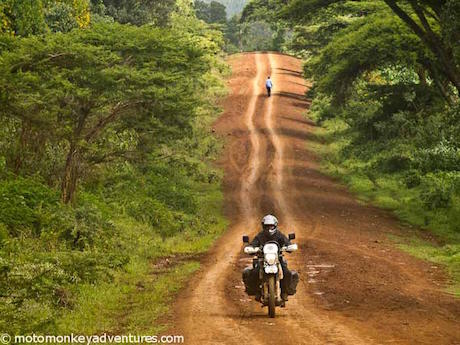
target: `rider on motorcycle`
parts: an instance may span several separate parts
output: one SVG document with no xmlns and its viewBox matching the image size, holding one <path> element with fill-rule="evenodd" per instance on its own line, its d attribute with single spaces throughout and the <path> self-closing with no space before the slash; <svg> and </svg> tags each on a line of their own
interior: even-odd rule
<svg viewBox="0 0 460 345">
<path fill-rule="evenodd" d="M 266 215 L 262 220 L 262 231 L 260 231 L 249 245 L 253 247 L 262 247 L 266 243 L 270 241 L 276 241 L 280 247 L 280 248 L 291 244 L 290 240 L 277 229 L 278 221 L 276 217 L 272 215 Z M 288 300 L 288 295 L 292 295 L 295 294 L 298 281 L 298 276 L 297 272 L 288 270 L 287 263 L 283 258 L 280 263 L 283 270 L 283 274 L 284 278 L 281 281 L 281 296 L 284 301 Z M 247 267 L 243 272 L 243 280 L 245 284 L 248 295 L 256 295 L 256 300 L 260 301 L 260 294 L 259 267 Z"/>
</svg>

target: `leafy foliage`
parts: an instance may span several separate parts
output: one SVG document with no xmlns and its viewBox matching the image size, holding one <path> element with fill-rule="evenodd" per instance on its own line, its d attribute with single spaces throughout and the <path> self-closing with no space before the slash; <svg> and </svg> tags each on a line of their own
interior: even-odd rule
<svg viewBox="0 0 460 345">
<path fill-rule="evenodd" d="M 193 9 L 185 2 L 177 2 L 165 18 L 164 26 L 154 19 L 160 12 L 149 12 L 149 27 L 117 23 L 122 17 L 110 18 L 106 5 L 127 6 L 128 1 L 93 1 L 94 19 L 83 31 L 78 12 L 78 1 L 42 1 L 43 8 L 28 13 L 43 19 L 24 26 L 11 18 L 24 18 L 12 7 L 0 7 L 10 31 L 0 37 L 0 328 L 11 333 L 55 330 L 59 319 L 74 308 L 85 311 L 83 292 L 88 285 L 95 288 L 111 284 L 134 265 L 149 267 L 152 258 L 174 252 L 193 252 L 205 249 L 223 228 L 220 212 L 219 172 L 209 166 L 218 151 L 217 143 L 207 129 L 218 111 L 214 101 L 225 92 L 220 79 L 226 68 L 219 59 L 224 40 L 221 34 L 193 16 Z M 133 10 L 129 22 L 140 25 L 147 19 Z M 147 268 L 141 273 L 149 275 Z"/>
<path fill-rule="evenodd" d="M 259 20 L 268 16 L 276 9 L 275 21 L 292 29 L 287 32 L 282 49 L 305 58 L 304 75 L 315 83 L 307 95 L 313 99 L 309 114 L 324 127 L 323 139 L 327 144 L 324 153 L 324 165 L 328 171 L 344 179 L 353 191 L 383 207 L 392 209 L 404 220 L 435 232 L 447 244 L 432 253 L 442 252 L 443 259 L 453 271 L 458 270 L 458 246 L 460 231 L 458 224 L 460 163 L 459 86 L 460 71 L 458 29 L 459 1 L 436 1 L 387 0 L 375 1 L 319 0 L 267 1 L 253 0 L 246 8 L 242 16 L 250 20 Z"/>
<path fill-rule="evenodd" d="M 247 2 L 248 4 L 248 0 L 218 0 L 219 3 L 225 6 L 228 17 L 232 17 L 240 15 L 243 10 L 243 9 Z M 205 0 L 205 2 L 209 3 L 214 0 Z"/>
<path fill-rule="evenodd" d="M 173 0 L 152 1 L 146 0 L 91 0 L 92 7 L 97 15 L 102 16 L 108 16 L 120 23 L 125 24 L 129 23 L 135 25 L 151 24 L 164 27 L 169 21 L 169 17 L 175 6 L 175 1 Z"/>
<path fill-rule="evenodd" d="M 4 0 L 0 5 L 0 33 L 3 32 L 24 36 L 36 34 L 42 34 L 51 31 L 66 32 L 76 27 L 84 28 L 88 26 L 90 21 L 89 0 L 39 0 L 33 1 L 11 0 Z"/>
<path fill-rule="evenodd" d="M 46 40 L 25 39 L 20 49 L 6 53 L 1 57 L 2 74 L 1 87 L 4 100 L 1 115 L 9 123 L 20 124 L 17 132 L 29 131 L 42 143 L 37 148 L 37 142 L 30 142 L 24 137 L 16 155 L 6 160 L 8 165 L 26 173 L 32 170 L 45 172 L 46 167 L 37 167 L 35 161 L 38 155 L 46 155 L 50 148 L 55 158 L 58 151 L 62 152 L 60 167 L 50 173 L 46 178 L 49 182 L 60 176 L 64 202 L 70 201 L 83 169 L 88 174 L 90 168 L 107 160 L 126 155 L 135 149 L 138 144 L 143 145 L 142 154 L 155 144 L 145 145 L 151 140 L 152 133 L 168 132 L 169 136 L 182 135 L 179 130 L 187 126 L 198 104 L 194 94 L 201 85 L 187 82 L 183 75 L 193 79 L 204 73 L 209 66 L 203 56 L 204 51 L 188 40 L 176 38 L 171 34 L 150 29 L 99 24 L 90 31 L 76 31 L 68 35 L 49 36 Z M 38 151 L 33 163 L 22 160 L 24 153 L 32 144 Z M 160 134 L 154 139 L 158 143 L 162 143 Z M 36 102 L 46 98 L 46 102 Z"/>
<path fill-rule="evenodd" d="M 225 6 L 220 3 L 216 1 L 211 1 L 208 5 L 206 2 L 197 0 L 194 5 L 197 17 L 198 18 L 208 23 L 225 23 L 227 15 L 226 14 L 226 10 Z"/>
</svg>

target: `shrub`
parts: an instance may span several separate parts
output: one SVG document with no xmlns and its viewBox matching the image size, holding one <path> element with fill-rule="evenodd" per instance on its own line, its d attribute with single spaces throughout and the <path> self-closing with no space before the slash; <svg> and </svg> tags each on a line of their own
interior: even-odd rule
<svg viewBox="0 0 460 345">
<path fill-rule="evenodd" d="M 17 236 L 23 231 L 32 229 L 35 235 L 39 235 L 42 229 L 47 226 L 52 222 L 52 215 L 59 204 L 59 196 L 56 192 L 35 179 L 18 177 L 17 178 L 0 181 L 0 222 L 6 226 L 10 235 Z"/>
<path fill-rule="evenodd" d="M 77 19 L 73 16 L 74 9 L 69 4 L 58 2 L 54 3 L 51 3 L 49 7 L 45 11 L 45 21 L 51 31 L 56 32 L 67 32 L 79 26 Z"/>
<path fill-rule="evenodd" d="M 405 155 L 406 154 L 397 153 L 396 154 L 392 154 L 380 160 L 374 164 L 379 165 L 379 170 L 386 173 L 394 173 L 409 169 L 411 166 L 411 162 L 412 162 L 411 158 Z"/>
<path fill-rule="evenodd" d="M 410 170 L 405 174 L 404 178 L 404 182 L 408 189 L 410 189 L 419 186 L 421 182 L 421 176 L 419 171 L 415 170 Z"/>
<path fill-rule="evenodd" d="M 430 173 L 422 178 L 421 189 L 421 193 L 420 195 L 426 209 L 447 208 L 452 205 L 452 197 L 453 197 L 457 182 L 459 178 L 458 174 L 444 173 L 434 174 Z"/>
<path fill-rule="evenodd" d="M 425 172 L 442 171 L 458 171 L 460 164 L 460 148 L 456 147 L 452 144 L 446 141 L 441 141 L 435 146 L 431 148 L 423 149 L 418 151 L 416 157 L 416 163 L 419 169 Z"/>
</svg>

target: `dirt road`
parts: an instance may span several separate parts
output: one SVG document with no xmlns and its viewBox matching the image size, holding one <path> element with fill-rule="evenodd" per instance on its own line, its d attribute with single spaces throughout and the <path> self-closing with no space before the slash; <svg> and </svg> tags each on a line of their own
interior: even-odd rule
<svg viewBox="0 0 460 345">
<path fill-rule="evenodd" d="M 388 234 L 403 234 L 408 232 L 388 213 L 360 203 L 342 186 L 319 172 L 316 158 L 308 149 L 308 143 L 316 139 L 311 134 L 315 126 L 303 116 L 309 105 L 304 96 L 306 87 L 302 78 L 300 60 L 283 55 L 255 53 L 232 56 L 229 61 L 234 71 L 229 84 L 232 92 L 223 103 L 225 112 L 215 124 L 216 133 L 225 139 L 225 152 L 220 162 L 225 172 L 224 186 L 226 202 L 225 212 L 232 224 L 202 261 L 202 268 L 177 298 L 172 322 L 174 334 L 184 334 L 187 344 L 363 344 L 460 344 L 460 302 L 441 291 L 446 278 L 441 269 L 429 263 L 423 262 L 397 250 L 388 238 Z M 285 309 L 278 308 L 276 319 L 268 319 L 267 312 L 245 294 L 240 274 L 251 259 L 242 254 L 241 235 L 246 234 L 253 236 L 259 229 L 259 219 L 268 212 L 278 216 L 282 232 L 296 232 L 299 251 L 288 256 L 289 267 L 297 270 L 301 278 L 296 296 L 290 297 Z M 272 98 L 265 97 L 264 81 L 268 74 L 272 76 L 274 86 Z"/>
</svg>

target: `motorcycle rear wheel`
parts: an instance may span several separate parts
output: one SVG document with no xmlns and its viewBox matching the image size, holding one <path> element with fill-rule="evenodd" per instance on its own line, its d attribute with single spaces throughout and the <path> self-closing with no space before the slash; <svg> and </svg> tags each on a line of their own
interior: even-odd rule
<svg viewBox="0 0 460 345">
<path fill-rule="evenodd" d="M 268 314 L 270 318 L 274 318 L 275 316 L 276 298 L 275 285 L 276 287 L 275 277 L 274 275 L 270 275 L 268 281 L 268 290 L 269 296 L 268 310 Z"/>
</svg>

